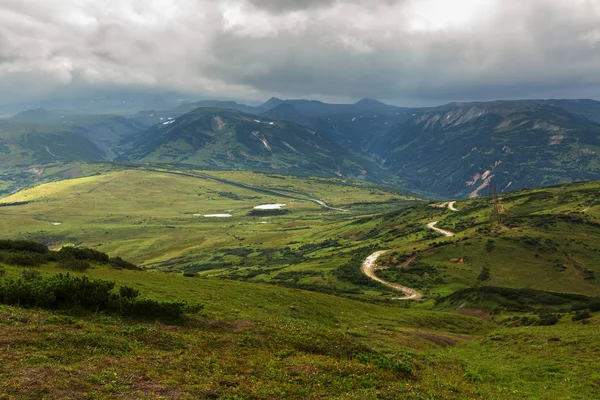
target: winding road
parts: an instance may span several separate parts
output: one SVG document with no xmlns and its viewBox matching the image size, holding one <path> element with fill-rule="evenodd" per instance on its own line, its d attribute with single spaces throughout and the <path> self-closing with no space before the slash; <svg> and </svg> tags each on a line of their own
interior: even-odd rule
<svg viewBox="0 0 600 400">
<path fill-rule="evenodd" d="M 231 185 L 255 191 L 272 194 L 296 200 L 312 202 L 326 209 L 341 212 L 348 212 L 349 210 L 330 206 L 323 201 L 317 199 L 288 193 L 274 189 L 251 185 L 234 181 L 200 172 L 192 173 L 188 173 L 176 171 L 151 168 L 141 168 L 142 170 L 178 175 L 212 180 Z"/>
<path fill-rule="evenodd" d="M 391 298 L 394 300 L 419 300 L 423 298 L 422 294 L 415 290 L 404 286 L 386 281 L 376 276 L 375 272 L 377 269 L 376 261 L 380 256 L 389 250 L 381 250 L 372 254 L 365 259 L 361 266 L 361 271 L 367 276 L 371 279 L 381 283 L 386 286 L 402 292 L 406 295 L 402 297 Z"/>
<path fill-rule="evenodd" d="M 438 229 L 435 225 L 440 221 L 435 221 L 428 224 L 427 225 L 428 228 L 433 230 L 437 232 L 442 234 L 447 237 L 452 237 L 456 235 L 452 232 L 439 228 Z"/>
<path fill-rule="evenodd" d="M 413 289 L 394 283 L 386 281 L 376 276 L 375 271 L 378 269 L 376 264 L 377 260 L 380 256 L 389 250 L 380 250 L 367 257 L 361 266 L 361 271 L 368 277 L 386 286 L 402 292 L 405 296 L 391 299 L 398 300 L 419 300 L 423 298 L 423 295 L 419 292 Z M 427 224 L 428 228 L 442 234 L 447 237 L 451 237 L 455 236 L 455 233 L 436 227 L 436 224 L 440 221 L 435 221 Z M 458 211 L 454 206 L 456 202 L 455 201 L 444 204 L 452 211 Z M 417 257 L 415 256 L 406 262 L 404 266 L 406 266 Z"/>
</svg>

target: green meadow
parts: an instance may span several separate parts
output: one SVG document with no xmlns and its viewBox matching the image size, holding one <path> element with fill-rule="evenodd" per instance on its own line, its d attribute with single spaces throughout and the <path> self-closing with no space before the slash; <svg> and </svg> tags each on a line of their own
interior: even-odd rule
<svg viewBox="0 0 600 400">
<path fill-rule="evenodd" d="M 0 203 L 0 239 L 37 240 L 55 251 L 67 246 L 95 249 L 140 265 L 140 270 L 122 269 L 118 264 L 93 261 L 78 272 L 59 258 L 47 258 L 27 268 L 6 250 L 0 250 L 0 299 L 4 282 L 39 282 L 62 273 L 115 283 L 115 294 L 124 286 L 156 301 L 182 301 L 193 306 L 182 319 L 171 323 L 66 307 L 30 308 L 0 305 L 0 399 L 74 398 L 99 399 L 270 399 L 274 398 L 397 399 L 588 399 L 600 397 L 599 281 L 600 205 L 595 202 L 600 192 L 600 182 L 591 182 L 501 194 L 501 224 L 491 225 L 489 198 L 457 201 L 457 213 L 413 194 L 358 181 L 239 172 L 157 169 L 149 167 L 111 170 L 44 184 L 4 197 Z M 367 278 L 359 269 L 363 260 L 376 250 L 390 250 L 379 258 L 377 276 L 419 290 L 425 297 L 416 303 L 393 299 L 400 294 Z M 456 235 L 447 238 L 426 227 L 432 222 Z M 255 205 L 286 204 L 281 210 L 255 211 Z M 231 214 L 227 218 L 204 217 L 213 214 Z"/>
</svg>

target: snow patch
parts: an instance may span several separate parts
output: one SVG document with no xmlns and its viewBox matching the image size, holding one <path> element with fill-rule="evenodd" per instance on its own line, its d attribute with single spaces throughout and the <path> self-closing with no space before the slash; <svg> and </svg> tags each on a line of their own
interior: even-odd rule
<svg viewBox="0 0 600 400">
<path fill-rule="evenodd" d="M 290 149 L 295 152 L 298 153 L 298 151 L 292 146 L 288 143 L 284 141 L 282 141 L 283 144 Z"/>
<path fill-rule="evenodd" d="M 254 209 L 259 210 L 276 210 L 286 206 L 286 204 L 267 204 L 263 205 L 255 206 Z"/>
<path fill-rule="evenodd" d="M 55 222 L 51 224 L 54 226 L 59 226 L 63 224 L 59 222 Z"/>
<path fill-rule="evenodd" d="M 262 142 L 264 146 L 268 151 L 272 151 L 268 143 L 268 142 L 264 136 L 262 137 L 261 138 L 260 132 L 252 132 L 253 136 L 254 136 Z"/>
<path fill-rule="evenodd" d="M 167 125 L 171 124 L 175 122 L 175 120 L 170 120 L 162 123 L 163 125 Z"/>
</svg>

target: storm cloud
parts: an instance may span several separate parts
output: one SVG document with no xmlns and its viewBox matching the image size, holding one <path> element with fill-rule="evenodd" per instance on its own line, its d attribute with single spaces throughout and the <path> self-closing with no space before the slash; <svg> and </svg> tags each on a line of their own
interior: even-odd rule
<svg viewBox="0 0 600 400">
<path fill-rule="evenodd" d="M 227 0 L 106 0 L 7 0 L 0 2 L 0 103 L 82 88 L 131 86 L 186 91 L 208 96 L 259 99 L 272 96 L 352 100 L 367 96 L 405 105 L 433 104 L 451 101 L 544 97 L 600 97 L 600 2 L 593 0 Z"/>
</svg>

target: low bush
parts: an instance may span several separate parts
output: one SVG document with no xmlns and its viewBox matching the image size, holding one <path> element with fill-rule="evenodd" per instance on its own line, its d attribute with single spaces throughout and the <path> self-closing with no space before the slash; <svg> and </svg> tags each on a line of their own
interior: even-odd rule
<svg viewBox="0 0 600 400">
<path fill-rule="evenodd" d="M 33 269 L 27 268 L 29 269 L 24 269 L 21 273 L 22 279 L 30 281 L 35 280 L 41 278 L 41 273 L 38 271 Z"/>
<path fill-rule="evenodd" d="M 575 315 L 572 316 L 572 321 L 577 322 L 575 321 L 580 321 L 585 320 L 591 317 L 591 314 L 587 311 L 577 311 Z"/>
<path fill-rule="evenodd" d="M 114 282 L 99 280 L 90 280 L 87 276 L 75 277 L 68 274 L 60 274 L 43 279 L 36 270 L 24 270 L 22 279 L 5 279 L 0 281 L 0 303 L 25 307 L 36 307 L 48 309 L 76 309 L 97 312 L 103 311 L 129 317 L 148 319 L 156 319 L 170 321 L 182 319 L 187 306 L 185 302 L 171 301 L 159 301 L 137 297 L 141 293 L 136 289 L 129 287 L 121 287 L 118 294 L 113 293 Z"/>
<path fill-rule="evenodd" d="M 48 247 L 40 243 L 28 241 L 20 240 L 0 240 L 0 250 L 16 251 L 43 254 L 48 253 L 49 251 Z"/>
<path fill-rule="evenodd" d="M 31 267 L 38 266 L 44 263 L 45 259 L 40 254 L 36 253 L 18 251 L 4 255 L 4 263 L 15 266 Z"/>
<path fill-rule="evenodd" d="M 140 293 L 140 291 L 134 288 L 127 286 L 121 286 L 119 290 L 119 294 L 121 297 L 131 299 L 139 297 Z"/>
<path fill-rule="evenodd" d="M 66 258 L 58 261 L 58 267 L 69 270 L 79 272 L 84 272 L 88 270 L 91 266 L 87 260 L 72 258 Z"/>
<path fill-rule="evenodd" d="M 110 263 L 113 268 L 118 269 L 137 270 L 141 270 L 141 268 L 132 263 L 128 262 L 124 260 L 120 257 L 113 257 L 115 258 L 110 258 Z"/>
<path fill-rule="evenodd" d="M 600 311 L 600 299 L 594 299 L 590 301 L 589 306 L 589 310 L 593 312 L 597 312 Z"/>
<path fill-rule="evenodd" d="M 70 246 L 60 248 L 58 254 L 61 259 L 71 259 L 82 260 L 95 261 L 107 263 L 109 262 L 109 256 L 106 254 L 96 250 L 87 248 L 78 248 Z"/>
</svg>

